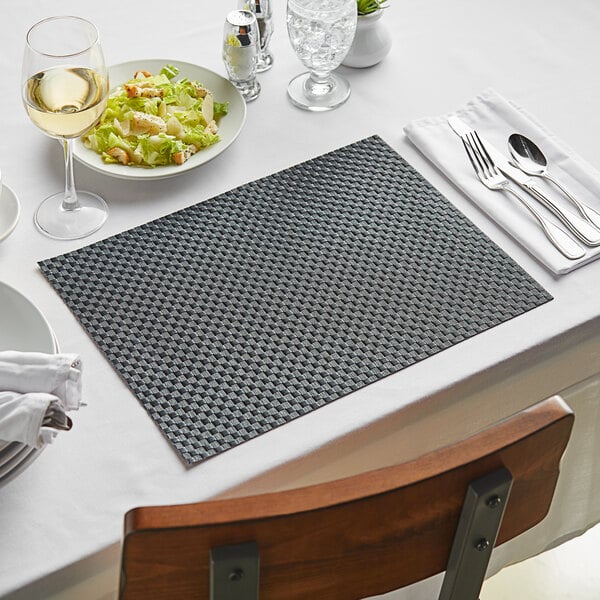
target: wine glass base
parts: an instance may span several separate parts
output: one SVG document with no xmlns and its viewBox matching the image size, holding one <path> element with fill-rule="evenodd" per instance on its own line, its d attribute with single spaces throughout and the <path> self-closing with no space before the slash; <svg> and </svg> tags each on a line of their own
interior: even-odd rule
<svg viewBox="0 0 600 600">
<path fill-rule="evenodd" d="M 269 52 L 265 54 L 260 54 L 257 63 L 257 72 L 260 73 L 265 72 L 272 68 L 274 62 L 273 57 Z"/>
<path fill-rule="evenodd" d="M 65 210 L 62 206 L 64 195 L 63 191 L 45 199 L 39 206 L 34 215 L 34 223 L 41 232 L 47 236 L 55 239 L 68 240 L 79 239 L 87 236 L 98 230 L 106 221 L 108 214 L 108 208 L 104 200 L 99 196 L 90 192 L 82 191 L 77 191 L 77 196 L 80 207 L 73 210 Z"/>
<path fill-rule="evenodd" d="M 309 85 L 310 73 L 306 72 L 299 75 L 290 81 L 287 90 L 288 96 L 292 104 L 300 108 L 311 111 L 325 111 L 335 109 L 346 101 L 350 95 L 350 84 L 346 79 L 337 74 L 333 73 L 329 74 L 329 80 L 330 84 L 326 90 L 322 85 L 322 93 L 311 93 L 309 90 L 311 86 Z"/>
</svg>

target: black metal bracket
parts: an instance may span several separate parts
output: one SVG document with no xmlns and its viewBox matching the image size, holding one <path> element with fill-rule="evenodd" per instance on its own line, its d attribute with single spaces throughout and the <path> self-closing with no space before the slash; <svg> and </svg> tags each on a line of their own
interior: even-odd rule
<svg viewBox="0 0 600 600">
<path fill-rule="evenodd" d="M 210 600 L 258 600 L 259 576 L 259 554 L 258 545 L 254 542 L 216 547 L 210 550 Z"/>
<path fill-rule="evenodd" d="M 495 544 L 513 482 L 513 478 L 509 470 L 503 467 L 469 484 L 455 535 L 439 597 L 439 600 L 478 600 L 493 548 Z"/>
</svg>

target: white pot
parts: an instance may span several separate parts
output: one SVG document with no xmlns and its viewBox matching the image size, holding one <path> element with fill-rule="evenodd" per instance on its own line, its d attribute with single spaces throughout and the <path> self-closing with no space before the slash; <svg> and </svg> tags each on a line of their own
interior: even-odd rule
<svg viewBox="0 0 600 600">
<path fill-rule="evenodd" d="M 392 38 L 385 24 L 381 19 L 384 10 L 380 9 L 375 12 L 367 15 L 359 15 L 357 18 L 357 24 L 355 36 L 353 42 L 349 51 L 342 63 L 344 66 L 360 68 L 369 67 L 378 63 L 389 53 L 392 43 Z"/>
</svg>

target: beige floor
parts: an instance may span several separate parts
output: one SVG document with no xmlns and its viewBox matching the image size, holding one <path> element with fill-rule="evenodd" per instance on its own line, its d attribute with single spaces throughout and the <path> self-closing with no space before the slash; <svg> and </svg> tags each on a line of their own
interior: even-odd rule
<svg viewBox="0 0 600 600">
<path fill-rule="evenodd" d="M 583 535 L 541 555 L 504 569 L 499 573 L 485 582 L 480 600 L 600 600 L 600 524 Z"/>
</svg>

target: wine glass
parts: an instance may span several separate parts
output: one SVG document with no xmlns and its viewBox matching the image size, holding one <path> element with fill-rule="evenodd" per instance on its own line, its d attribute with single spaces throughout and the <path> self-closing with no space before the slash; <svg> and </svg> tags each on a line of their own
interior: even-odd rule
<svg viewBox="0 0 600 600">
<path fill-rule="evenodd" d="M 97 122 L 105 108 L 109 86 L 108 75 L 96 27 L 87 20 L 74 16 L 58 16 L 45 19 L 32 26 L 27 34 L 22 69 L 22 98 L 29 117 L 37 127 L 49 136 L 62 141 L 65 161 L 65 190 L 48 197 L 39 206 L 34 217 L 35 224 L 44 234 L 57 239 L 76 239 L 84 237 L 99 229 L 107 218 L 108 209 L 102 197 L 90 192 L 76 191 L 74 183 L 72 149 L 72 141 L 83 134 Z"/>
<path fill-rule="evenodd" d="M 287 25 L 290 42 L 297 56 L 310 71 L 302 74 L 291 80 L 288 86 L 288 95 L 292 103 L 301 108 L 314 111 L 323 111 L 335 108 L 347 100 L 350 94 L 350 86 L 347 80 L 332 71 L 341 64 L 353 41 L 357 20 L 356 0 L 287 0 Z"/>
</svg>

